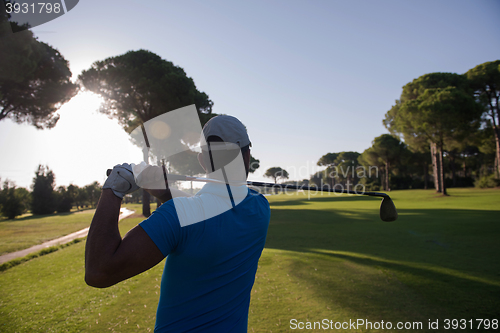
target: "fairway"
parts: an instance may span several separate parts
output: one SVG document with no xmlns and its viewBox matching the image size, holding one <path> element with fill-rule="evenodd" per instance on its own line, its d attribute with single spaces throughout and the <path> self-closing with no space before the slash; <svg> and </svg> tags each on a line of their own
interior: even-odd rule
<svg viewBox="0 0 500 333">
<path fill-rule="evenodd" d="M 30 215 L 12 220 L 0 220 L 0 255 L 28 248 L 69 234 L 80 230 L 89 227 L 95 211 L 95 209 L 88 209 L 82 211 L 35 216 Z M 122 206 L 135 211 L 140 211 L 142 205 L 136 204 L 126 204 Z"/>
<path fill-rule="evenodd" d="M 24 249 L 80 230 L 89 226 L 95 209 L 77 212 L 52 214 L 39 216 L 29 216 L 20 218 L 13 220 L 4 220 L 0 221 L 0 255 Z"/>
<path fill-rule="evenodd" d="M 478 319 L 500 319 L 500 263 L 498 259 L 500 228 L 499 216 L 500 190 L 450 189 L 450 197 L 439 196 L 432 190 L 415 190 L 393 191 L 390 195 L 398 209 L 399 219 L 391 223 L 379 221 L 378 210 L 381 200 L 376 198 L 299 193 L 288 195 L 269 196 L 272 214 L 266 245 L 260 261 L 251 301 L 248 332 L 326 331 L 320 328 L 308 330 L 292 329 L 292 325 L 329 321 L 342 323 L 360 319 L 374 323 L 389 322 L 394 326 L 399 322 L 415 326 L 407 330 L 385 329 L 371 330 L 363 326 L 332 331 L 360 332 L 369 331 L 416 331 L 420 322 L 424 331 L 428 331 L 429 320 L 440 325 L 432 332 L 446 332 L 445 319 L 465 319 L 470 326 L 460 332 L 477 332 Z M 147 272 L 107 289 L 94 289 L 84 283 L 84 241 L 50 254 L 29 261 L 0 273 L 0 331 L 4 332 L 132 332 L 153 330 L 161 276 L 164 262 Z M 137 218 L 128 218 L 119 223 L 122 233 L 141 221 Z"/>
<path fill-rule="evenodd" d="M 377 214 L 380 200 L 370 198 L 319 196 L 308 200 L 307 196 L 278 196 L 270 198 L 273 213 L 264 255 L 258 275 L 258 279 L 252 295 L 257 295 L 262 288 L 264 298 L 251 300 L 261 312 L 251 316 L 251 325 L 264 323 L 266 328 L 282 324 L 283 330 L 290 329 L 290 319 L 301 321 L 320 321 L 325 318 L 337 321 L 368 319 L 372 321 L 411 322 L 418 321 L 427 325 L 429 319 L 457 319 L 500 318 L 500 263 L 498 259 L 500 227 L 499 214 L 500 194 L 499 190 L 478 190 L 450 189 L 451 197 L 438 197 L 433 190 L 412 190 L 390 192 L 400 216 L 397 222 L 386 223 L 379 220 Z M 262 299 L 275 305 L 267 308 L 258 305 Z"/>
</svg>

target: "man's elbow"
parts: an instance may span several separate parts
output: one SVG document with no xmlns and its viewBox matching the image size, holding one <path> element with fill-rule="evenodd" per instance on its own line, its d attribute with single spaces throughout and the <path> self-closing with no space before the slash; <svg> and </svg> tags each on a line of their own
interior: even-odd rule
<svg viewBox="0 0 500 333">
<path fill-rule="evenodd" d="M 104 274 L 103 273 L 93 272 L 86 270 L 85 275 L 85 280 L 86 284 L 92 287 L 99 288 L 107 288 L 117 283 L 115 282 L 114 282 L 110 279 Z"/>
</svg>

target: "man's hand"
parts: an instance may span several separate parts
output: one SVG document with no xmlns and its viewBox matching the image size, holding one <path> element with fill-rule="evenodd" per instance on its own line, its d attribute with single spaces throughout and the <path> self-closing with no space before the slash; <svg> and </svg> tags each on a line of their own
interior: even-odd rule
<svg viewBox="0 0 500 333">
<path fill-rule="evenodd" d="M 141 164 L 137 165 L 132 164 L 132 166 L 136 184 L 140 187 L 147 190 L 167 190 L 167 185 L 163 171 L 162 167 L 147 165 L 143 161 Z"/>
<path fill-rule="evenodd" d="M 139 186 L 152 195 L 157 198 L 163 203 L 175 197 L 186 196 L 190 195 L 180 190 L 175 189 L 171 189 L 168 187 L 168 183 L 165 179 L 166 176 L 162 167 L 148 165 L 143 162 L 137 165 L 132 164 L 133 171 L 137 185 Z"/>
<path fill-rule="evenodd" d="M 160 167 L 148 165 L 142 161 L 140 165 L 131 164 L 137 185 L 142 188 L 153 196 L 159 199 L 162 203 L 167 201 L 171 199 L 172 197 L 168 188 L 168 184 L 165 180 L 165 177 L 163 173 L 163 169 Z"/>
<path fill-rule="evenodd" d="M 136 184 L 132 170 L 132 166 L 126 162 L 121 165 L 117 165 L 113 168 L 111 173 L 108 177 L 103 186 L 103 189 L 111 189 L 116 196 L 122 199 L 125 195 L 133 192 L 139 189 L 139 186 Z"/>
</svg>

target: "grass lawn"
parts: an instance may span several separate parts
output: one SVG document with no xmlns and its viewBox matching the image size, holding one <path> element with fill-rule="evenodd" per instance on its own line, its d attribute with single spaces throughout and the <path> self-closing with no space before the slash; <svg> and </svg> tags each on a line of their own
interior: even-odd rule
<svg viewBox="0 0 500 333">
<path fill-rule="evenodd" d="M 395 191 L 391 193 L 400 216 L 397 222 L 387 223 L 378 220 L 377 209 L 381 200 L 372 198 L 318 196 L 309 201 L 306 196 L 271 196 L 272 218 L 265 254 L 260 263 L 261 267 L 253 294 L 249 330 L 255 325 L 255 331 L 282 327 L 279 331 L 290 330 L 290 318 L 302 321 L 320 321 L 324 318 L 340 321 L 362 319 L 374 321 L 409 322 L 419 321 L 427 326 L 429 320 L 440 319 L 440 328 L 444 328 L 443 319 L 500 319 L 500 218 L 500 190 L 451 189 L 449 197 L 437 196 L 433 190 Z"/>
<path fill-rule="evenodd" d="M 88 209 L 81 211 L 77 211 L 66 213 L 53 214 L 42 216 L 34 216 L 30 214 L 13 220 L 4 219 L 0 221 L 0 255 L 24 249 L 80 230 L 90 226 L 91 221 L 96 209 Z M 138 212 L 142 212 L 142 205 L 138 204 L 127 204 L 123 206 Z M 151 209 L 155 210 L 156 204 L 151 204 Z"/>
<path fill-rule="evenodd" d="M 95 209 L 77 212 L 63 213 L 46 215 L 41 217 L 31 215 L 11 220 L 4 220 L 0 221 L 0 254 L 17 251 L 53 239 L 78 231 L 89 226 L 94 213 Z"/>
<path fill-rule="evenodd" d="M 308 198 L 308 194 L 268 196 L 272 209 L 272 217 L 265 250 L 260 261 L 252 296 L 249 318 L 249 332 L 325 331 L 290 329 L 290 320 L 317 322 L 326 318 L 335 322 L 363 319 L 374 322 L 422 322 L 424 331 L 429 331 L 427 322 L 439 320 L 439 332 L 446 332 L 444 319 L 500 319 L 500 218 L 500 190 L 450 189 L 450 197 L 439 197 L 431 190 L 411 190 L 390 192 L 400 215 L 397 222 L 385 223 L 378 219 L 379 198 L 319 195 Z M 30 261 L 0 273 L 0 332 L 7 332 L 114 332 L 153 331 L 163 263 L 145 273 L 107 289 L 90 288 L 84 284 L 84 241 Z M 121 221 L 120 228 L 124 232 L 140 221 L 137 217 Z M 473 321 L 474 328 L 468 327 L 460 332 L 476 332 L 478 322 Z M 350 332 L 371 331 L 362 326 L 355 329 L 339 330 Z"/>
</svg>

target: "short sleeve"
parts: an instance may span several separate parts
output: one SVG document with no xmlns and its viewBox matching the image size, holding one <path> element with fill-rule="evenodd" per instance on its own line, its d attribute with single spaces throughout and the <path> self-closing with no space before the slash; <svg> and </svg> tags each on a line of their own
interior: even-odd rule
<svg viewBox="0 0 500 333">
<path fill-rule="evenodd" d="M 177 215 L 171 199 L 169 202 L 165 203 L 153 212 L 153 213 L 150 217 L 139 224 L 152 240 L 162 253 L 165 256 L 175 251 L 179 241 L 181 229 Z"/>
</svg>

